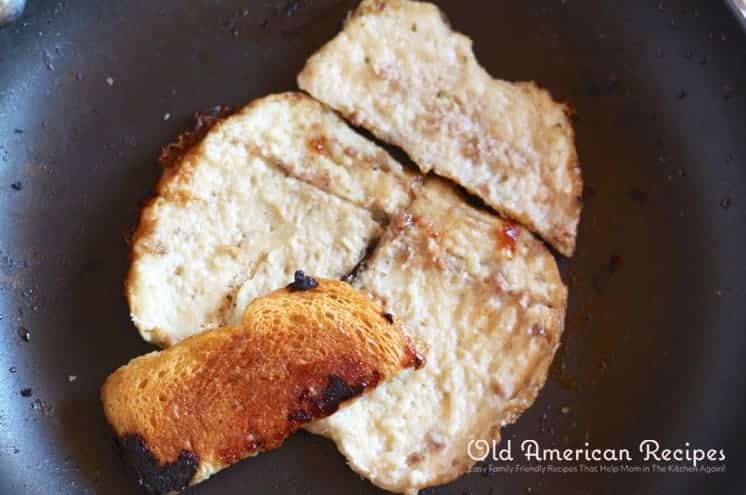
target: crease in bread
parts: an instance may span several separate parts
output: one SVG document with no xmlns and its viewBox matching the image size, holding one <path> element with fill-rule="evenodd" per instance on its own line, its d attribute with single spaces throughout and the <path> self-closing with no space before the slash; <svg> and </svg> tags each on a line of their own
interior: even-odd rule
<svg viewBox="0 0 746 495">
<path fill-rule="evenodd" d="M 475 463 L 468 455 L 469 440 L 499 440 L 501 426 L 513 422 L 534 400 L 544 383 L 563 330 L 567 293 L 559 274 L 555 260 L 543 244 L 523 228 L 468 206 L 449 186 L 436 179 L 429 179 L 409 211 L 392 221 L 367 266 L 354 283 L 383 301 L 386 309 L 401 319 L 414 336 L 427 350 L 427 366 L 415 374 L 401 374 L 341 411 L 306 426 L 309 431 L 331 438 L 345 456 L 351 468 L 377 486 L 393 492 L 412 494 L 422 489 L 451 481 L 466 472 Z"/>
<path fill-rule="evenodd" d="M 410 203 L 421 177 L 405 170 L 382 149 L 354 132 L 330 109 L 302 93 L 285 93 L 258 99 L 235 114 L 219 121 L 201 140 L 186 151 L 178 149 L 176 162 L 165 170 L 154 197 L 144 209 L 132 241 L 132 261 L 125 289 L 133 321 L 145 340 L 167 347 L 189 336 L 208 329 L 236 323 L 250 300 L 284 283 L 298 266 L 313 266 L 318 276 L 338 278 L 350 272 L 363 256 L 369 244 L 380 235 L 382 221 Z"/>
<path fill-rule="evenodd" d="M 425 174 L 431 170 L 458 183 L 503 215 L 519 222 L 538 234 L 566 256 L 573 255 L 581 209 L 582 178 L 574 142 L 574 135 L 567 108 L 553 101 L 549 93 L 532 82 L 512 83 L 492 78 L 476 60 L 470 39 L 451 29 L 438 7 L 429 3 L 406 0 L 364 0 L 347 20 L 343 30 L 309 59 L 298 77 L 299 87 L 338 111 L 353 123 L 369 130 L 379 138 L 402 148 Z"/>
<path fill-rule="evenodd" d="M 289 287 L 255 299 L 250 303 L 238 324 L 202 333 L 168 349 L 136 358 L 110 375 L 101 389 L 101 397 L 107 419 L 114 429 L 128 459 L 138 473 L 142 485 L 152 492 L 167 493 L 201 481 L 218 471 L 246 457 L 276 448 L 293 432 L 311 420 L 332 414 L 342 403 L 371 389 L 407 368 L 420 367 L 422 361 L 401 323 L 385 313 L 380 304 L 364 293 L 341 281 L 319 279 L 317 286 Z"/>
</svg>

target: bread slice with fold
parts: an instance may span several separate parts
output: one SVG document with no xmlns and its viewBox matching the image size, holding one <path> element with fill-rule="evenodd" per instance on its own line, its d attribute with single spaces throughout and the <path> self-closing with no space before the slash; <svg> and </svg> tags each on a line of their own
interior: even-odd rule
<svg viewBox="0 0 746 495">
<path fill-rule="evenodd" d="M 429 180 L 409 211 L 393 221 L 355 285 L 383 300 L 385 308 L 403 322 L 426 351 L 427 365 L 416 373 L 399 375 L 336 414 L 308 425 L 306 429 L 333 439 L 353 470 L 380 487 L 393 492 L 412 494 L 422 489 L 451 481 L 466 472 L 479 456 L 488 454 L 483 447 L 500 438 L 500 428 L 516 419 L 532 403 L 544 383 L 563 330 L 567 294 L 554 259 L 543 244 L 522 227 L 469 207 L 450 187 L 437 180 Z"/>
<path fill-rule="evenodd" d="M 123 448 L 123 453 L 137 471 L 141 484 L 152 493 L 168 493 L 202 481 L 218 471 L 246 457 L 275 448 L 303 424 L 332 413 L 345 402 L 376 387 L 404 369 L 419 366 L 422 362 L 400 322 L 384 312 L 380 303 L 342 281 L 314 279 L 301 275 L 292 285 L 251 301 L 238 324 L 202 333 L 161 352 L 154 352 L 135 359 L 109 376 L 100 392 L 107 419 L 114 429 Z"/>
<path fill-rule="evenodd" d="M 259 99 L 214 126 L 201 141 L 188 150 L 178 163 L 166 169 L 152 200 L 144 209 L 132 243 L 132 262 L 125 288 L 132 319 L 144 339 L 165 347 L 204 330 L 237 323 L 250 300 L 283 284 L 298 267 L 308 267 L 320 276 L 338 278 L 352 270 L 381 231 L 380 222 L 410 203 L 420 177 L 406 171 L 381 148 L 355 133 L 333 111 L 302 93 L 284 93 Z"/>
<path fill-rule="evenodd" d="M 492 78 L 477 62 L 469 38 L 452 30 L 437 7 L 429 3 L 406 0 L 364 0 L 347 20 L 343 30 L 309 59 L 297 79 L 300 87 L 338 111 L 356 125 L 365 127 L 381 139 L 401 147 L 425 173 L 430 171 L 455 181 L 505 216 L 519 222 L 541 236 L 567 257 L 573 254 L 581 208 L 582 178 L 567 108 L 553 101 L 549 93 L 531 82 L 512 83 Z"/>
</svg>

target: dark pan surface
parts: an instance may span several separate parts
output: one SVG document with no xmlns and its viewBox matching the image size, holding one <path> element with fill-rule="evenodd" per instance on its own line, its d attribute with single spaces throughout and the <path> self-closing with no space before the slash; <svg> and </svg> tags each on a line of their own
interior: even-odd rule
<svg viewBox="0 0 746 495">
<path fill-rule="evenodd" d="M 576 258 L 561 264 L 572 294 L 566 333 L 551 378 L 534 407 L 504 433 L 507 440 L 535 439 L 548 447 L 581 447 L 587 439 L 593 446 L 634 448 L 646 437 L 671 447 L 724 448 L 727 454 L 726 474 L 553 474 L 471 475 L 431 493 L 455 494 L 542 493 L 744 493 L 746 458 L 746 262 L 746 36 L 725 4 L 714 0 L 598 2 L 594 0 L 502 2 L 440 1 L 455 27 L 473 37 L 479 58 L 493 75 L 512 80 L 534 79 L 577 108 L 578 147 L 589 187 Z M 22 20 L 0 32 L 0 494 L 137 493 L 138 487 L 119 461 L 99 405 L 98 389 L 108 372 L 149 349 L 130 322 L 121 289 L 127 266 L 126 236 L 160 172 L 155 162 L 160 147 L 189 125 L 191 113 L 218 103 L 240 105 L 264 94 L 294 88 L 294 77 L 308 55 L 336 33 L 351 2 L 144 1 L 116 2 L 30 1 Z M 363 494 L 380 492 L 351 472 L 331 443 L 301 432 L 279 450 L 237 465 L 190 491 L 195 494 Z M 19 336 L 20 327 L 30 330 L 30 343 Z M 19 393 L 30 386 L 31 398 Z"/>
</svg>

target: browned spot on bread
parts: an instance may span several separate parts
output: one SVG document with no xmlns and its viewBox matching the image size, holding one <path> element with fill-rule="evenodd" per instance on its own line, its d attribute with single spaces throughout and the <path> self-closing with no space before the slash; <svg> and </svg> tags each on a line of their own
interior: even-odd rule
<svg viewBox="0 0 746 495">
<path fill-rule="evenodd" d="M 179 461 L 182 451 L 188 450 L 200 461 L 218 469 L 258 452 L 278 447 L 288 435 L 307 422 L 333 413 L 344 401 L 363 393 L 404 368 L 416 366 L 421 359 L 398 320 L 391 323 L 381 317 L 382 307 L 367 295 L 340 281 L 313 279 L 318 284 L 311 290 L 282 289 L 254 300 L 248 307 L 240 324 L 200 334 L 164 351 L 137 358 L 111 375 L 102 388 L 102 400 L 107 418 L 119 435 L 138 435 L 146 445 L 155 463 L 161 467 Z"/>
<path fill-rule="evenodd" d="M 375 169 L 388 173 L 392 171 L 392 158 L 385 151 L 378 149 L 371 153 L 367 151 L 364 152 L 357 148 L 352 146 L 339 145 L 343 154 L 352 159 L 369 164 Z M 409 180 L 422 178 L 418 175 L 413 175 Z"/>
<path fill-rule="evenodd" d="M 426 360 L 424 355 L 419 353 L 414 347 L 410 346 L 410 352 L 411 352 L 413 356 L 414 364 L 415 369 L 419 369 L 426 364 Z"/>
<path fill-rule="evenodd" d="M 396 236 L 398 233 L 412 229 L 417 229 L 418 233 L 415 243 L 407 244 L 402 245 L 398 254 L 398 260 L 401 264 L 406 265 L 410 262 L 417 253 L 425 253 L 429 261 L 440 270 L 444 270 L 448 268 L 448 264 L 443 247 L 447 233 L 436 227 L 431 220 L 431 219 L 424 215 L 412 215 L 405 213 L 399 215 L 392 220 L 387 235 L 391 235 Z"/>
<path fill-rule="evenodd" d="M 186 204 L 196 199 L 196 197 L 192 194 L 186 190 L 174 188 L 166 191 L 161 196 L 166 199 L 175 203 L 182 204 Z"/>
<path fill-rule="evenodd" d="M 412 217 L 412 225 L 418 228 L 424 234 L 419 239 L 422 244 L 415 249 L 428 254 L 431 263 L 440 270 L 444 270 L 448 268 L 448 263 L 445 256 L 444 244 L 447 233 L 436 226 L 431 219 L 424 215 L 416 215 Z"/>
<path fill-rule="evenodd" d="M 505 397 L 505 393 L 502 387 L 499 382 L 495 381 L 490 384 L 490 388 L 492 392 L 496 395 L 501 397 Z"/>
<path fill-rule="evenodd" d="M 507 249 L 510 253 L 515 252 L 516 242 L 520 234 L 520 230 L 516 224 L 506 220 L 504 220 L 498 232 L 498 244 L 501 249 Z"/>
<path fill-rule="evenodd" d="M 393 234 L 395 234 L 403 230 L 410 228 L 413 224 L 413 219 L 411 214 L 405 212 L 396 216 L 391 222 L 390 227 Z"/>
<path fill-rule="evenodd" d="M 374 0 L 362 4 L 355 10 L 353 15 L 356 17 L 361 16 L 368 14 L 373 14 L 381 12 L 386 9 L 387 5 L 387 0 Z"/>
<path fill-rule="evenodd" d="M 227 324 L 230 316 L 236 305 L 235 299 L 235 295 L 238 289 L 236 288 L 231 288 L 231 291 L 224 295 L 220 303 L 217 308 L 215 308 L 207 318 L 208 321 L 213 322 L 217 322 L 217 326 L 223 326 Z"/>
<path fill-rule="evenodd" d="M 314 137 L 308 140 L 308 146 L 311 151 L 321 154 L 328 154 L 329 150 L 329 141 L 325 136 L 321 135 L 321 136 Z"/>
<path fill-rule="evenodd" d="M 474 136 L 470 138 L 463 141 L 461 153 L 471 160 L 476 161 L 481 160 L 480 142 L 478 137 Z"/>
</svg>

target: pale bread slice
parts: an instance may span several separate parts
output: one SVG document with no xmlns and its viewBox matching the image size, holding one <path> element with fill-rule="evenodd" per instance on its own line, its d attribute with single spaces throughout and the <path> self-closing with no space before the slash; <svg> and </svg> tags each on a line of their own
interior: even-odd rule
<svg viewBox="0 0 746 495">
<path fill-rule="evenodd" d="M 352 270 L 363 256 L 369 244 L 380 234 L 379 220 L 409 204 L 420 177 L 406 171 L 382 149 L 354 132 L 331 110 L 302 93 L 287 93 L 259 99 L 212 128 L 201 142 L 188 151 L 179 164 L 166 170 L 154 198 L 142 212 L 139 227 L 133 236 L 132 261 L 126 288 L 132 319 L 145 340 L 167 347 L 198 332 L 238 322 L 248 302 L 287 281 L 297 269 L 313 270 L 318 276 L 339 278 Z"/>
<path fill-rule="evenodd" d="M 339 34 L 311 57 L 298 77 L 300 87 L 337 110 L 356 125 L 365 127 L 381 139 L 401 147 L 417 164 L 423 172 L 433 171 L 460 184 L 502 214 L 521 223 L 544 238 L 566 256 L 573 254 L 581 208 L 582 179 L 567 108 L 553 101 L 549 94 L 532 83 L 512 83 L 492 78 L 476 61 L 469 38 L 452 30 L 437 7 L 429 3 L 401 0 L 365 0 L 354 11 Z"/>
<path fill-rule="evenodd" d="M 500 439 L 500 427 L 515 420 L 533 401 L 543 385 L 563 330 L 567 294 L 554 259 L 543 244 L 522 228 L 469 207 L 447 185 L 428 180 L 422 195 L 414 202 L 410 213 L 401 216 L 391 224 L 364 272 L 359 275 L 356 284 L 382 300 L 387 310 L 399 317 L 426 350 L 427 364 L 420 372 L 400 375 L 334 415 L 306 426 L 309 430 L 333 439 L 353 470 L 380 487 L 390 491 L 410 494 L 424 488 L 448 482 L 466 472 L 474 462 L 468 451 L 469 441 L 490 441 Z"/>
<path fill-rule="evenodd" d="M 204 480 L 216 472 L 246 457 L 279 447 L 286 438 L 305 423 L 332 413 L 344 402 L 369 390 L 405 369 L 419 366 L 422 362 L 401 324 L 383 311 L 380 304 L 348 284 L 337 280 L 316 280 L 301 276 L 300 282 L 253 300 L 248 306 L 239 324 L 202 333 L 164 351 L 151 353 L 133 360 L 110 375 L 102 387 L 101 396 L 106 416 L 121 442 L 125 455 L 138 473 L 142 485 L 152 493 L 167 493 Z"/>
</svg>

